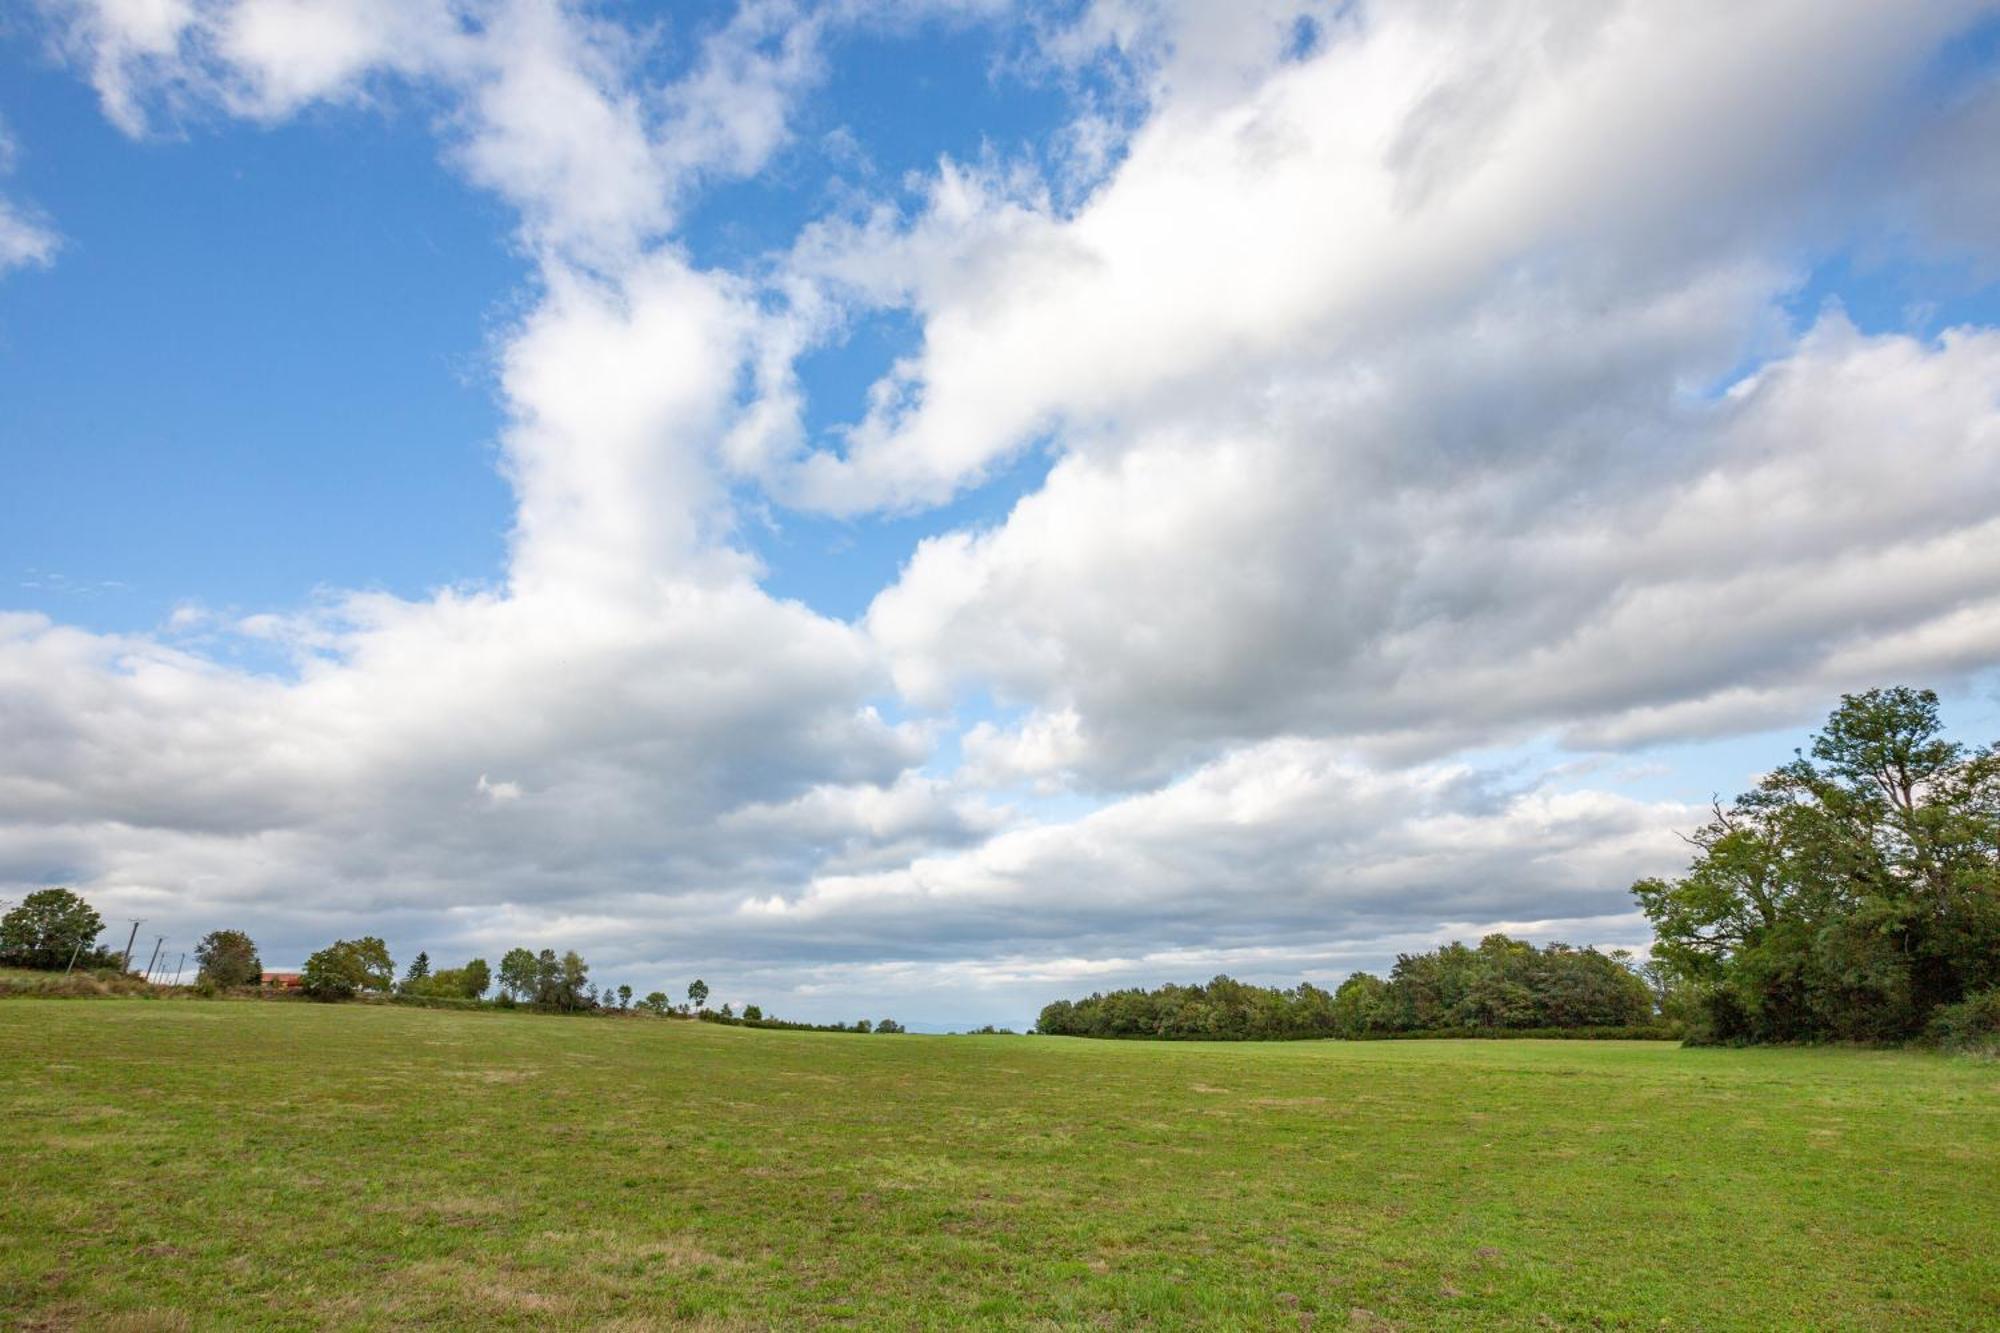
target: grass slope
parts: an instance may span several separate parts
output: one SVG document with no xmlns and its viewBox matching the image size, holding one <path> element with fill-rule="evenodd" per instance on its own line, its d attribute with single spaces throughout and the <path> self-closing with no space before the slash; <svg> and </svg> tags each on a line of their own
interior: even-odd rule
<svg viewBox="0 0 2000 1333">
<path fill-rule="evenodd" d="M 1800 1050 L 1686 1051 L 1659 1043 L 1499 1042 L 1152 1044 L 1018 1038 L 869 1037 L 733 1030 L 693 1024 L 265 1003 L 9 1000 L 0 1009 L 0 1326 L 16 1327 L 1087 1327 L 1993 1327 L 2000 1319 L 2000 1066 L 1911 1054 Z"/>
</svg>

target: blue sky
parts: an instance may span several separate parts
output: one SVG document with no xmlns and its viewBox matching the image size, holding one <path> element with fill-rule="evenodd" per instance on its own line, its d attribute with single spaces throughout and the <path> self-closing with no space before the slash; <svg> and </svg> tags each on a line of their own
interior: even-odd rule
<svg viewBox="0 0 2000 1333">
<path fill-rule="evenodd" d="M 1381 963 L 1400 944 L 1500 921 L 1642 945 L 1622 885 L 1671 861 L 1675 820 L 1785 755 L 1844 688 L 1935 684 L 1968 737 L 2000 732 L 1982 525 L 1995 514 L 1993 155 L 2000 20 L 1973 3 L 1891 30 L 1861 5 L 1749 35 L 1697 26 L 1673 52 L 1365 7 L 1005 6 L 411 4 L 390 21 L 361 0 L 322 0 L 269 22 L 256 0 L 220 0 L 160 30 L 91 3 L 50 3 L 0 29 L 0 210 L 53 247 L 0 266 L 0 611 L 37 613 L 0 640 L 0 731 L 18 725 L 16 785 L 0 787 L 0 890 L 60 877 L 187 934 L 244 915 L 283 957 L 385 916 L 434 957 L 568 934 L 631 984 L 697 966 L 809 1017 L 897 999 L 922 1022 L 1020 1021 L 1064 987 L 1225 967 L 1275 980 Z M 1703 104 L 1643 100 L 1707 43 L 1738 60 Z"/>
<path fill-rule="evenodd" d="M 432 108 L 421 96 L 393 92 L 369 108 L 325 108 L 273 127 L 196 114 L 137 141 L 106 122 L 93 95 L 27 29 L 1 47 L 0 118 L 27 134 L 10 187 L 62 222 L 65 262 L 15 275 L 0 292 L 0 395 L 9 405 L 7 452 L 19 468 L 0 542 L 16 603 L 95 629 L 148 629 L 187 599 L 245 611 L 291 606 L 325 586 L 378 588 L 413 597 L 439 585 L 502 578 L 512 502 L 495 469 L 494 439 L 502 423 L 490 372 L 492 344 L 531 296 L 536 275 L 512 244 L 505 210 L 442 167 Z M 1005 75 L 1013 37 L 986 26 L 933 21 L 914 32 L 852 34 L 832 46 L 835 70 L 786 150 L 755 178 L 722 187 L 692 211 L 680 240 L 701 264 L 755 266 L 838 200 L 847 182 L 894 183 L 949 156 L 1033 154 L 1062 121 L 1067 100 L 1051 86 Z M 779 510 L 745 524 L 742 538 L 769 564 L 772 591 L 846 618 L 858 615 L 922 535 L 999 518 L 1040 471 L 1033 458 L 944 511 L 859 525 Z M 862 413 L 867 387 L 918 338 L 906 317 L 869 317 L 802 363 L 814 433 L 830 434 Z M 674 12 L 675 28 L 700 33 L 720 20 Z"/>
</svg>

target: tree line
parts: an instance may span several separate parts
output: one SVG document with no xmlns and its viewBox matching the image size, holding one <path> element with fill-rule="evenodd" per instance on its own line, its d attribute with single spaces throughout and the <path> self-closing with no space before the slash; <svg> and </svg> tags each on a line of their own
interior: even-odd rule
<svg viewBox="0 0 2000 1333">
<path fill-rule="evenodd" d="M 1542 947 L 1493 933 L 1472 949 L 1457 941 L 1425 954 L 1400 954 L 1387 980 L 1365 972 L 1354 972 L 1333 992 L 1306 981 L 1287 989 L 1258 986 L 1220 975 L 1205 985 L 1166 985 L 1154 990 L 1131 988 L 1055 1002 L 1042 1009 L 1035 1031 L 1048 1035 L 1196 1040 L 1268 1040 L 1377 1037 L 1431 1033 L 1528 1032 L 1599 1028 L 1630 1032 L 1656 1022 L 1655 993 L 1629 964 L 1629 957 L 1556 943 Z"/>
<path fill-rule="evenodd" d="M 793 1022 L 766 1015 L 760 1005 L 707 1007 L 710 987 L 699 977 L 688 985 L 684 1003 L 656 990 L 639 999 L 630 984 L 600 987 L 589 978 L 590 965 L 574 950 L 512 948 L 502 958 L 496 974 L 484 958 L 474 957 L 460 967 L 434 968 L 427 952 L 420 951 L 399 979 L 386 942 L 378 936 L 338 940 L 311 955 L 300 972 L 299 989 L 312 1000 L 335 1002 L 368 996 L 415 1004 L 515 1008 L 562 1013 L 631 1013 L 761 1027 L 820 1031 L 898 1033 L 906 1030 L 893 1019 L 825 1024 Z M 100 977 L 125 977 L 122 954 L 94 946 L 105 925 L 97 911 L 71 889 L 58 887 L 35 891 L 0 919 L 0 965 L 60 973 L 78 968 Z M 242 930 L 212 930 L 195 948 L 195 992 L 210 995 L 258 987 L 265 976 L 256 943 Z"/>
</svg>

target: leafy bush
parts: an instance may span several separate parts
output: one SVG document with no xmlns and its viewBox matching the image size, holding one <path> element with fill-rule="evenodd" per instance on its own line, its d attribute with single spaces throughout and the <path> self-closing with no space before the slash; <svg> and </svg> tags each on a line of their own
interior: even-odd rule
<svg viewBox="0 0 2000 1333">
<path fill-rule="evenodd" d="M 1927 1037 L 1943 1050 L 2000 1057 L 2000 987 L 1981 992 L 1955 1004 L 1943 1006 L 1936 1011 L 1927 1028 Z"/>
</svg>

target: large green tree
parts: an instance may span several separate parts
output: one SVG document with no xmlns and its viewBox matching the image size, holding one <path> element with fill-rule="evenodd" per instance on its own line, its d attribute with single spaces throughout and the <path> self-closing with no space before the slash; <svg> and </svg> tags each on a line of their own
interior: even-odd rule
<svg viewBox="0 0 2000 1333">
<path fill-rule="evenodd" d="M 394 975 L 393 963 L 384 942 L 376 937 L 364 937 L 355 941 L 340 940 L 308 957 L 301 978 L 302 989 L 316 998 L 329 1000 L 346 999 L 361 990 L 386 991 L 392 986 Z"/>
<path fill-rule="evenodd" d="M 2000 984 L 2000 748 L 1970 749 L 1944 736 L 1934 692 L 1900 687 L 1847 695 L 1809 746 L 1727 807 L 1717 803 L 1708 822 L 1689 837 L 1696 853 L 1685 876 L 1640 881 L 1633 889 L 1656 934 L 1655 956 L 1666 972 L 1692 992 L 1699 1038 L 1718 1040 L 1899 1040 L 1917 1034 L 1939 1008 Z"/>
<path fill-rule="evenodd" d="M 30 892 L 21 903 L 0 919 L 0 961 L 23 968 L 61 969 L 91 950 L 93 943 L 104 927 L 101 917 L 86 901 L 69 889 L 57 887 Z"/>
</svg>

